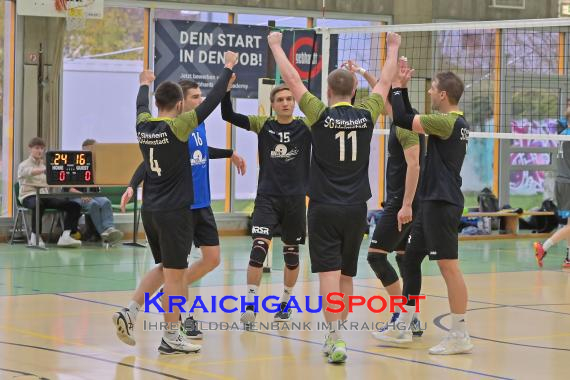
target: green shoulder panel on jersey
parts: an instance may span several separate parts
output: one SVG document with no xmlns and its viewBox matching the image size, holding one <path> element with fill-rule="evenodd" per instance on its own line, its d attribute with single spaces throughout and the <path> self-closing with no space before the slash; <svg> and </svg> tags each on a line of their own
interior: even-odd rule
<svg viewBox="0 0 570 380">
<path fill-rule="evenodd" d="M 306 127 L 310 129 L 310 127 L 308 119 L 305 117 L 300 117 L 296 116 L 295 115 L 294 120 L 297 120 L 303 123 Z"/>
<path fill-rule="evenodd" d="M 406 150 L 414 146 L 419 145 L 419 138 L 418 134 L 412 131 L 398 127 L 396 127 L 396 137 L 403 149 Z"/>
<path fill-rule="evenodd" d="M 170 126 L 172 131 L 179 140 L 184 142 L 188 141 L 188 139 L 193 130 L 199 126 L 196 112 L 194 111 L 185 112 L 181 114 L 175 118 L 167 121 Z"/>
<path fill-rule="evenodd" d="M 361 103 L 354 107 L 367 110 L 371 113 L 373 123 L 375 124 L 377 122 L 378 118 L 384 111 L 384 101 L 381 95 L 373 93 L 365 100 Z"/>
<path fill-rule="evenodd" d="M 152 115 L 150 113 L 144 112 L 139 114 L 138 113 L 136 123 L 137 125 L 150 120 L 152 117 Z"/>
<path fill-rule="evenodd" d="M 327 107 L 322 101 L 308 91 L 302 96 L 300 103 L 299 101 L 299 106 L 301 110 L 306 116 L 305 123 L 309 128 L 317 122 Z"/>
<path fill-rule="evenodd" d="M 254 132 L 258 134 L 262 131 L 265 122 L 271 118 L 267 116 L 261 116 L 249 115 L 248 118 L 250 126 L 250 131 Z"/>
<path fill-rule="evenodd" d="M 453 112 L 445 114 L 441 113 L 428 114 L 419 116 L 421 124 L 426 134 L 436 136 L 442 139 L 447 139 L 451 136 L 456 121 L 459 116 L 463 114 L 462 112 Z"/>
</svg>

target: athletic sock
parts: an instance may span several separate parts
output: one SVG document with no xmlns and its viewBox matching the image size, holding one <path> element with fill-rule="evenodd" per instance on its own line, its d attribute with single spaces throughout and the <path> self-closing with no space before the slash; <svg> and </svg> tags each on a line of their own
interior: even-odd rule
<svg viewBox="0 0 570 380">
<path fill-rule="evenodd" d="M 543 247 L 544 251 L 548 251 L 554 244 L 551 240 L 550 238 L 548 239 L 543 243 Z"/>
<path fill-rule="evenodd" d="M 416 306 L 406 305 L 404 305 L 404 310 L 405 308 L 406 312 L 401 312 L 398 317 L 396 324 L 397 326 L 401 323 L 405 324 L 406 329 L 410 329 L 410 326 L 413 318 L 415 314 L 415 310 Z"/>
<path fill-rule="evenodd" d="M 293 287 L 284 287 L 283 295 L 282 295 L 281 299 L 281 303 L 285 302 L 286 303 L 288 302 L 293 291 Z"/>
<path fill-rule="evenodd" d="M 141 307 L 138 303 L 133 300 L 128 304 L 127 308 L 129 309 L 129 313 L 132 319 L 135 320 L 136 320 L 137 315 Z"/>
<path fill-rule="evenodd" d="M 453 314 L 452 312 L 451 317 L 452 315 L 452 320 L 451 333 L 455 332 L 465 334 L 466 332 L 466 327 L 465 314 Z"/>
<path fill-rule="evenodd" d="M 246 299 L 247 303 L 253 303 L 255 295 L 257 295 L 258 290 L 258 286 L 254 285 L 250 285 L 248 284 L 247 288 L 247 292 Z"/>
</svg>

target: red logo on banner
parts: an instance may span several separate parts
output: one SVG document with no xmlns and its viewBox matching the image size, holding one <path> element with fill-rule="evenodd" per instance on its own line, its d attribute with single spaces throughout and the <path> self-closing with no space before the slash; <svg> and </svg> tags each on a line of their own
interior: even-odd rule
<svg viewBox="0 0 570 380">
<path fill-rule="evenodd" d="M 289 58 L 295 68 L 303 80 L 309 79 L 309 70 L 305 71 L 306 70 L 301 69 L 300 64 L 309 67 L 311 62 L 313 50 L 313 46 L 315 46 L 315 50 L 314 54 L 317 54 L 318 60 L 316 64 L 311 67 L 310 72 L 310 78 L 314 78 L 321 72 L 322 66 L 322 57 L 318 53 L 318 44 L 314 44 L 314 39 L 310 37 L 303 37 L 296 40 L 293 45 L 289 54 Z M 304 46 L 308 46 L 310 49 L 310 53 L 302 53 L 298 51 Z M 307 62 L 302 61 L 304 57 L 300 57 L 301 62 L 299 63 L 298 55 L 308 55 Z"/>
</svg>

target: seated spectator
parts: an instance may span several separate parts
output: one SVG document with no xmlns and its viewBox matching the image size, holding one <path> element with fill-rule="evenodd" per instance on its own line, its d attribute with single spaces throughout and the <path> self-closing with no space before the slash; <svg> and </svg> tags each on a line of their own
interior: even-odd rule
<svg viewBox="0 0 570 380">
<path fill-rule="evenodd" d="M 61 210 L 65 212 L 64 225 L 64 231 L 57 242 L 58 246 L 67 247 L 77 247 L 81 246 L 81 241 L 74 239 L 71 235 L 72 230 L 76 230 L 81 213 L 81 208 L 77 203 L 67 200 L 55 198 L 40 198 L 40 226 L 38 231 L 36 231 L 36 220 L 35 216 L 36 200 L 36 188 L 40 187 L 40 194 L 48 194 L 46 175 L 46 166 L 43 158 L 45 147 L 45 143 L 40 137 L 35 137 L 30 140 L 29 145 L 30 156 L 18 165 L 18 179 L 20 188 L 19 195 L 19 199 L 23 206 L 32 210 L 32 233 L 31 238 L 34 245 L 36 241 L 36 233 L 38 233 L 39 245 L 45 248 L 45 244 L 41 238 L 41 218 L 46 208 Z"/>
<path fill-rule="evenodd" d="M 113 211 L 111 201 L 105 197 L 82 197 L 80 198 L 74 198 L 74 201 L 81 205 L 84 211 L 89 213 L 89 216 L 92 221 L 95 228 L 103 241 L 110 244 L 114 244 L 120 241 L 123 237 L 123 233 L 114 227 Z M 96 142 L 94 139 L 86 139 L 82 145 L 82 150 L 91 151 Z M 70 191 L 78 193 L 83 192 L 97 192 L 101 190 L 97 187 L 92 188 L 71 188 Z"/>
</svg>

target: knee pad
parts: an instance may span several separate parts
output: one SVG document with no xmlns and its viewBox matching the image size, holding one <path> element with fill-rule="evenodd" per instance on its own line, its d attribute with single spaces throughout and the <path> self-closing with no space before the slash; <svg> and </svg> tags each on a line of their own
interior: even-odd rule
<svg viewBox="0 0 570 380">
<path fill-rule="evenodd" d="M 299 265 L 299 247 L 300 246 L 297 245 L 293 246 L 285 246 L 283 249 L 284 258 L 285 264 L 288 269 L 292 270 L 296 269 Z"/>
<path fill-rule="evenodd" d="M 386 254 L 378 253 L 369 253 L 367 259 L 371 267 L 375 273 L 377 277 L 382 283 L 384 287 L 390 286 L 391 285 L 398 281 L 398 276 L 395 270 L 392 266 L 388 261 Z"/>
<path fill-rule="evenodd" d="M 251 251 L 249 265 L 258 268 L 262 268 L 267 255 L 268 249 L 269 244 L 265 241 L 261 239 L 254 239 L 252 249 Z"/>
</svg>

